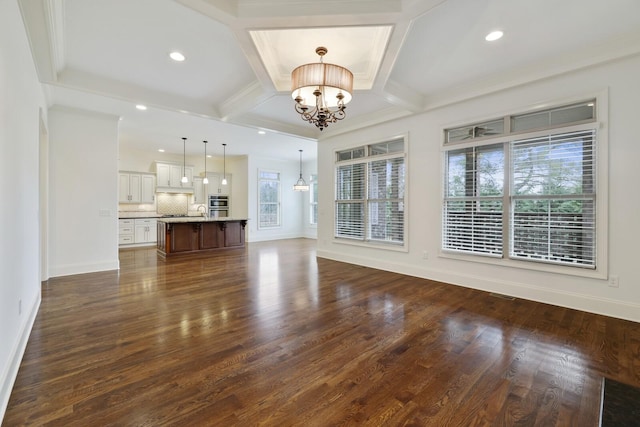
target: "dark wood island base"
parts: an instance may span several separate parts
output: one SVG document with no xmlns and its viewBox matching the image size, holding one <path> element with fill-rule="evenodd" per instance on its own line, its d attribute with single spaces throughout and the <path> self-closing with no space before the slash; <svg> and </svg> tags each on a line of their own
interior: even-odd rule
<svg viewBox="0 0 640 427">
<path fill-rule="evenodd" d="M 181 254 L 245 247 L 245 230 L 247 219 L 214 219 L 208 220 L 203 218 L 195 217 L 193 218 L 182 218 L 158 219 L 157 226 L 157 253 L 164 257 Z"/>
</svg>

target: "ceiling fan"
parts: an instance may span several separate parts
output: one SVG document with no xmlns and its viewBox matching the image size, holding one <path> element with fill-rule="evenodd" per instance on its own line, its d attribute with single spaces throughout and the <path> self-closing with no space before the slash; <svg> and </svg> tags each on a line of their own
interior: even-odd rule
<svg viewBox="0 0 640 427">
<path fill-rule="evenodd" d="M 466 139 L 479 138 L 481 137 L 501 134 L 490 128 L 479 126 L 473 126 L 468 129 L 468 135 L 462 138 L 463 140 Z"/>
</svg>

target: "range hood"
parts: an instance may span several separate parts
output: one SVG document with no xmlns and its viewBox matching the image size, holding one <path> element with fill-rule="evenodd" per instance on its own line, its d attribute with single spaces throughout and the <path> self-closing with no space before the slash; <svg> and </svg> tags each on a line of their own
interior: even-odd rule
<svg viewBox="0 0 640 427">
<path fill-rule="evenodd" d="M 194 188 L 192 187 L 179 187 L 161 186 L 157 186 L 156 189 L 156 193 L 161 193 L 182 194 L 193 194 L 194 192 Z"/>
</svg>

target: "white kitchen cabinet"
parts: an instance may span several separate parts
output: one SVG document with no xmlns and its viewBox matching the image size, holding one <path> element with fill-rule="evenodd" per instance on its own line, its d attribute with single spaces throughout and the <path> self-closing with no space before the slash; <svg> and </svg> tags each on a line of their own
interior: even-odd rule
<svg viewBox="0 0 640 427">
<path fill-rule="evenodd" d="M 212 172 L 207 174 L 209 181 L 207 191 L 207 195 L 230 195 L 231 189 L 231 174 L 226 173 L 227 185 L 222 185 L 222 181 L 224 177 L 224 175 L 220 173 Z"/>
<path fill-rule="evenodd" d="M 134 243 L 155 243 L 157 240 L 157 220 L 152 218 L 143 218 L 139 219 L 135 219 L 134 222 L 135 232 L 135 236 Z"/>
<path fill-rule="evenodd" d="M 208 185 L 203 185 L 203 178 L 199 177 L 194 177 L 193 180 L 194 193 L 193 194 L 193 204 L 205 204 L 206 206 L 207 200 L 205 190 Z"/>
<path fill-rule="evenodd" d="M 119 203 L 137 203 L 141 204 L 154 203 L 155 199 L 155 178 L 153 174 L 135 172 L 119 171 Z"/>
<path fill-rule="evenodd" d="M 169 191 L 184 190 L 184 192 L 193 192 L 193 166 L 188 166 L 184 167 L 184 173 L 188 179 L 188 183 L 183 183 L 181 182 L 183 175 L 183 165 L 175 163 L 156 162 L 156 171 L 158 191 Z"/>
<path fill-rule="evenodd" d="M 119 203 L 140 203 L 141 197 L 141 178 L 140 174 L 125 172 L 119 172 Z"/>
<path fill-rule="evenodd" d="M 134 243 L 134 227 L 135 227 L 133 219 L 119 219 L 119 232 L 118 236 L 119 244 L 122 245 L 130 244 Z"/>
<path fill-rule="evenodd" d="M 154 175 L 150 174 L 141 174 L 141 194 L 140 199 L 141 197 L 140 203 L 154 203 L 155 201 L 156 179 Z"/>
</svg>

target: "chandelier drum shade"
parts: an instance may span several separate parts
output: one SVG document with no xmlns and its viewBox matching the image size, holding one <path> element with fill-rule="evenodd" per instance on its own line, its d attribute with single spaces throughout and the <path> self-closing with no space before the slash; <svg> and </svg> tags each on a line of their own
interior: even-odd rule
<svg viewBox="0 0 640 427">
<path fill-rule="evenodd" d="M 331 123 L 344 119 L 346 104 L 351 101 L 353 89 L 353 74 L 347 69 L 339 65 L 324 63 L 323 56 L 329 51 L 324 47 L 317 47 L 316 52 L 320 57 L 320 62 L 302 65 L 294 69 L 291 74 L 292 86 L 292 98 L 296 101 L 295 110 L 301 115 L 302 119 L 311 123 L 322 130 Z"/>
</svg>

